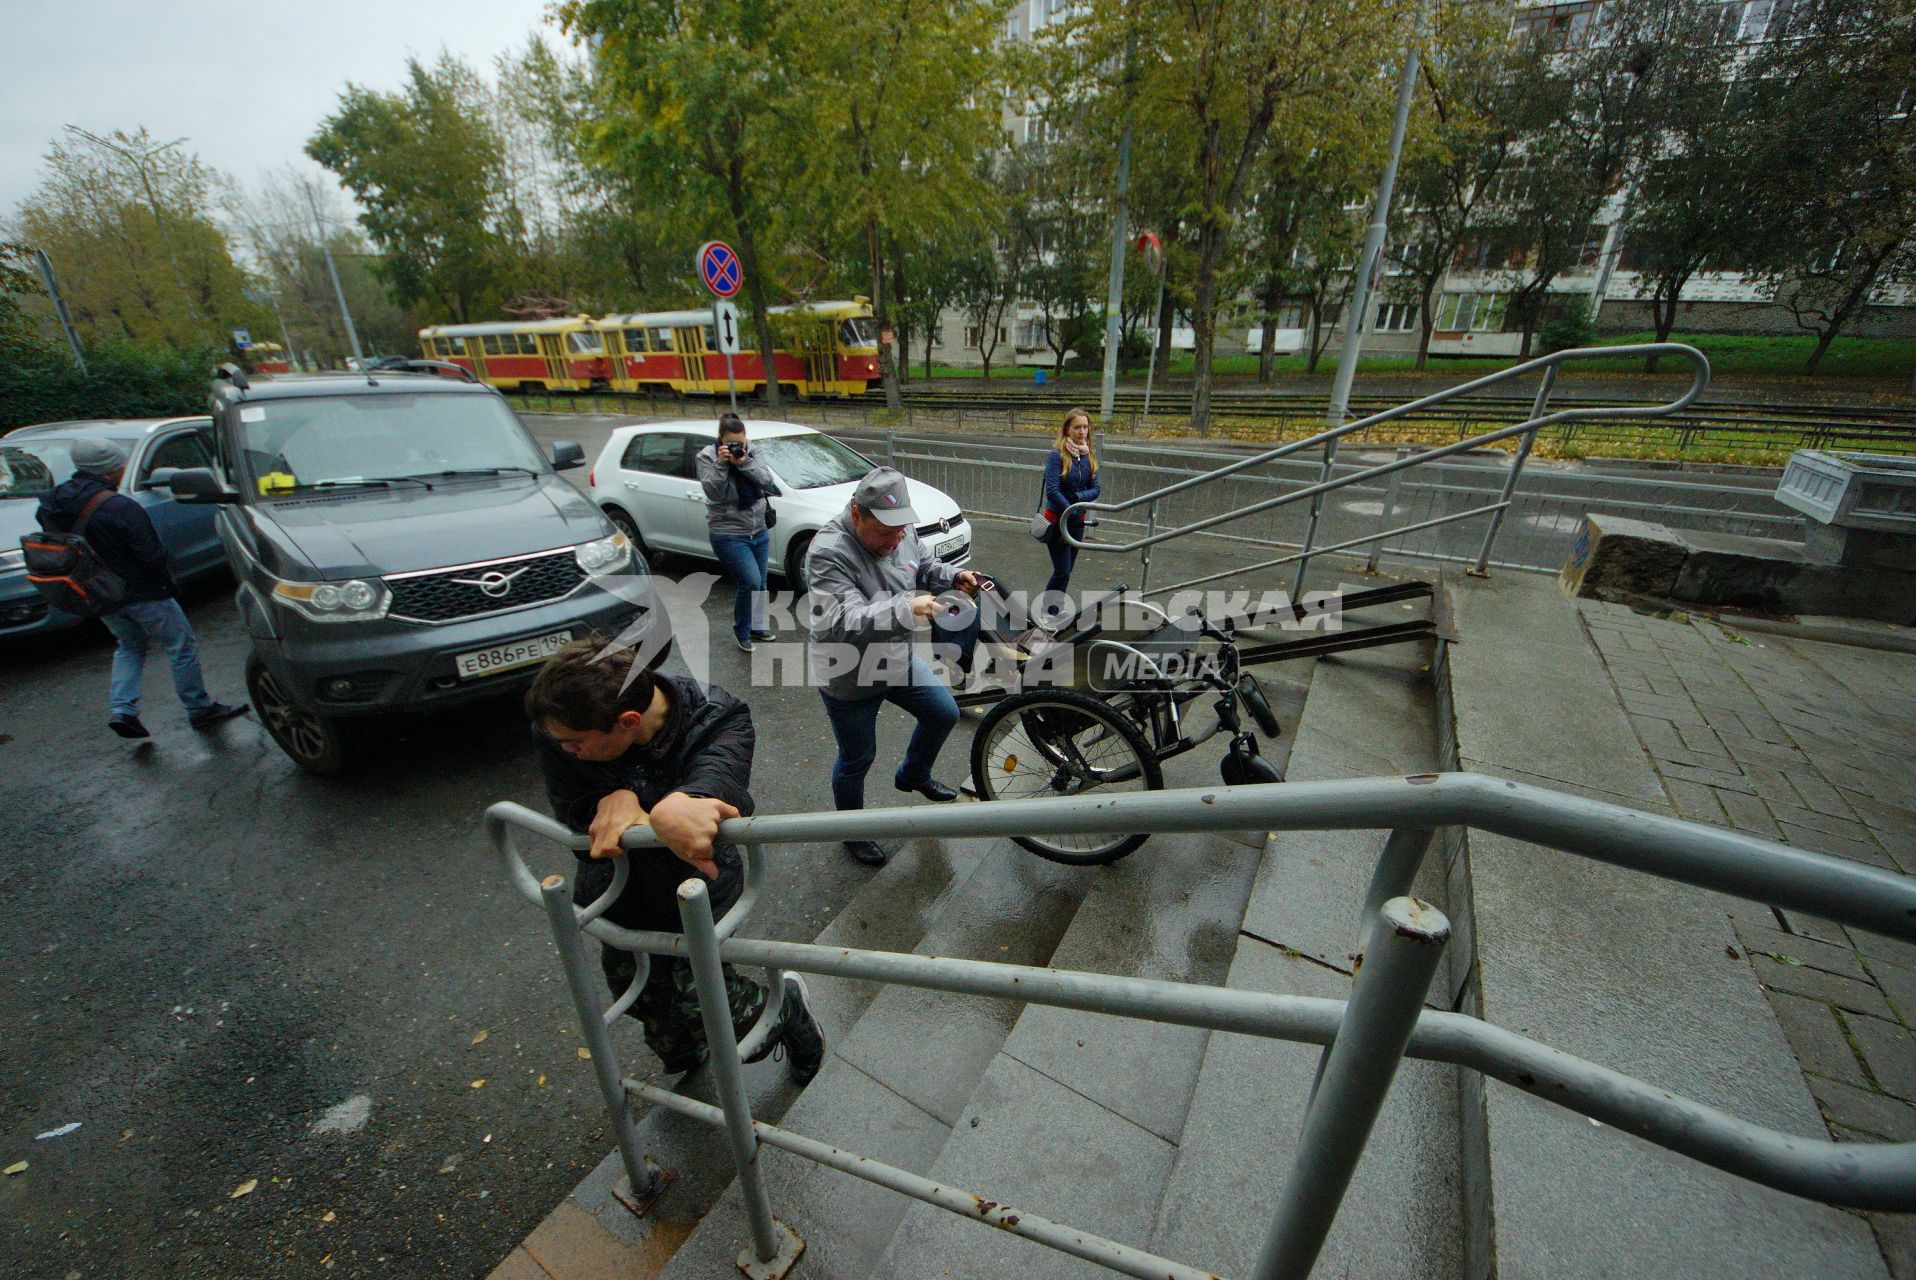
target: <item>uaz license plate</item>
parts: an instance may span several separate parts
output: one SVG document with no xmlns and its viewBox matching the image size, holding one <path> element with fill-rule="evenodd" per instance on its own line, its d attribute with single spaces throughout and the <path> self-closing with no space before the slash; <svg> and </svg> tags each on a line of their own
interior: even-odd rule
<svg viewBox="0 0 1916 1280">
<path fill-rule="evenodd" d="M 462 678 L 482 677 L 542 662 L 549 658 L 572 639 L 572 631 L 565 630 L 505 645 L 458 655 L 455 659 L 458 675 Z"/>
</svg>

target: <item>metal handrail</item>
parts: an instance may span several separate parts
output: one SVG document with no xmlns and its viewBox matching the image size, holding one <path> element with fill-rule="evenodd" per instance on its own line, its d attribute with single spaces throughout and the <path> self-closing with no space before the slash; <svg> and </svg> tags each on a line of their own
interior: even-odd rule
<svg viewBox="0 0 1916 1280">
<path fill-rule="evenodd" d="M 1249 568 L 1298 561 L 1293 594 L 1300 590 L 1311 558 L 1334 549 L 1313 547 L 1321 497 L 1335 490 L 1393 474 L 1474 448 L 1522 436 L 1497 502 L 1451 516 L 1447 520 L 1488 513 L 1492 518 L 1473 573 L 1484 575 L 1507 507 L 1539 429 L 1559 423 L 1668 416 L 1689 407 L 1709 385 L 1710 367 L 1706 355 L 1687 344 L 1666 342 L 1569 349 L 1542 356 L 1275 448 L 1200 475 L 1118 502 L 1088 501 L 1071 504 L 1059 518 L 1060 535 L 1080 549 L 1107 552 L 1139 552 L 1148 576 L 1149 547 L 1308 498 L 1313 503 L 1301 554 Z M 1532 373 L 1543 376 L 1528 420 L 1352 473 L 1340 479 L 1332 477 L 1338 443 L 1348 435 Z M 1575 407 L 1545 412 L 1559 369 L 1572 361 L 1650 356 L 1679 356 L 1693 365 L 1692 384 L 1678 399 L 1654 405 Z M 1319 483 L 1170 530 L 1156 530 L 1158 506 L 1165 498 L 1320 445 L 1324 448 L 1324 463 Z M 1087 542 L 1071 534 L 1066 518 L 1073 513 L 1117 513 L 1148 505 L 1150 532 L 1129 542 Z M 1338 549 L 1373 542 L 1379 543 L 1412 530 L 1392 529 L 1341 544 Z M 1152 595 L 1216 578 L 1205 578 L 1158 589 Z"/>
<path fill-rule="evenodd" d="M 739 1074 L 739 1060 L 763 1042 L 766 1020 L 743 1045 L 734 1039 L 721 961 L 1021 1001 L 1328 1046 L 1256 1272 L 1259 1279 L 1308 1276 L 1402 1057 L 1454 1063 L 1761 1185 L 1848 1208 L 1916 1210 L 1916 1142 L 1862 1145 L 1807 1138 L 1757 1125 L 1467 1015 L 1426 1009 L 1423 1002 L 1450 927 L 1440 912 L 1407 896 L 1437 827 L 1464 826 L 1916 942 L 1916 880 L 1735 832 L 1474 773 L 1166 791 L 1112 797 L 1009 801 L 989 805 L 772 815 L 724 821 L 718 837 L 745 846 L 749 881 L 762 875 L 762 844 L 855 839 L 1221 830 L 1388 829 L 1360 917 L 1363 955 L 1348 1002 L 948 958 L 720 936 L 742 918 L 737 906 L 714 925 L 701 879 L 680 887 L 681 934 L 624 929 L 602 918 L 606 899 L 575 908 L 562 876 L 536 879 L 516 846 L 515 828 L 579 850 L 584 838 L 519 804 L 497 803 L 486 812 L 487 828 L 515 887 L 547 910 L 632 1185 L 648 1179 L 627 1099 L 634 1096 L 728 1128 L 754 1241 L 739 1260 L 755 1274 L 781 1275 L 804 1245 L 771 1216 L 756 1152 L 760 1141 L 1123 1272 L 1193 1279 L 1208 1274 L 753 1120 Z M 721 1104 L 715 1109 L 621 1075 L 581 940 L 587 933 L 623 950 L 691 959 Z M 658 847 L 648 828 L 635 826 L 622 839 L 627 850 Z"/>
</svg>

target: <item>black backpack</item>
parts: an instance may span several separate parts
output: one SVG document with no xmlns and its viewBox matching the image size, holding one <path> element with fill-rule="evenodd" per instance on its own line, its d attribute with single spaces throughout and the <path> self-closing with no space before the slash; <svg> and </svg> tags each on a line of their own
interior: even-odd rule
<svg viewBox="0 0 1916 1280">
<path fill-rule="evenodd" d="M 28 580 L 54 608 L 83 617 L 96 617 L 109 612 L 123 604 L 128 590 L 124 579 L 106 565 L 85 538 L 86 527 L 99 507 L 116 493 L 108 488 L 93 495 L 85 504 L 71 531 L 24 534 L 20 539 Z"/>
</svg>

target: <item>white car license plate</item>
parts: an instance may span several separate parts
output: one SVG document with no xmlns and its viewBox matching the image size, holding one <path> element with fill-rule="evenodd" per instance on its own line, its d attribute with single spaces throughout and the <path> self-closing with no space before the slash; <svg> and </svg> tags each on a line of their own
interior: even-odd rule
<svg viewBox="0 0 1916 1280">
<path fill-rule="evenodd" d="M 549 658 L 574 637 L 569 629 L 510 644 L 458 655 L 455 660 L 460 678 L 482 677 L 542 662 Z"/>
<path fill-rule="evenodd" d="M 938 557 L 945 560 L 954 560 L 967 554 L 971 548 L 968 540 L 960 539 L 948 542 L 939 546 L 936 550 Z"/>
</svg>

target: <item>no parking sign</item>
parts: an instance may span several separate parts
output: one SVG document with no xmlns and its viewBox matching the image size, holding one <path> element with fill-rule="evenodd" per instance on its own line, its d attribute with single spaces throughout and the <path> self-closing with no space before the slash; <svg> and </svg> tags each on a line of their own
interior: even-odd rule
<svg viewBox="0 0 1916 1280">
<path fill-rule="evenodd" d="M 698 267 L 701 280 L 714 295 L 720 298 L 732 298 L 742 286 L 743 272 L 741 263 L 735 251 L 725 242 L 714 240 L 702 245 L 698 253 Z"/>
</svg>

